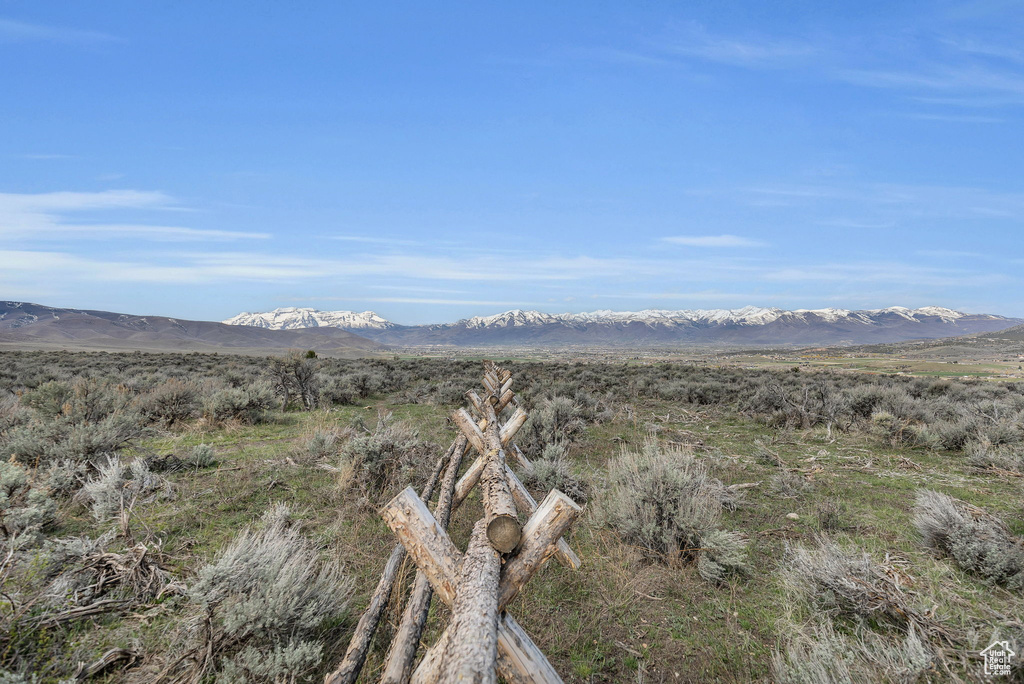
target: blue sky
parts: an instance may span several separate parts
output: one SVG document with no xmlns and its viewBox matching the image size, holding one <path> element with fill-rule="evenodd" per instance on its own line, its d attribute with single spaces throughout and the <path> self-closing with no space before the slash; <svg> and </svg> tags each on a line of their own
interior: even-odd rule
<svg viewBox="0 0 1024 684">
<path fill-rule="evenodd" d="M 944 305 L 968 311 L 1024 316 L 1024 4 L 1017 2 L 476 3 L 0 2 L 0 299 L 212 320 L 286 305 L 374 311 L 401 323 L 439 322 L 515 308 L 561 311 L 734 308 L 750 304 L 798 308 Z"/>
</svg>

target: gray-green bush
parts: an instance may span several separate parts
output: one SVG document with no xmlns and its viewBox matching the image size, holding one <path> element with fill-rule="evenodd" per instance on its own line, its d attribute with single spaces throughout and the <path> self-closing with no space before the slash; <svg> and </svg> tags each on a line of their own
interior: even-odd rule
<svg viewBox="0 0 1024 684">
<path fill-rule="evenodd" d="M 345 489 L 353 488 L 361 492 L 365 501 L 373 505 L 380 503 L 387 493 L 395 491 L 422 476 L 427 468 L 427 449 L 418 439 L 417 433 L 405 422 L 395 421 L 390 413 L 382 412 L 374 429 L 359 428 L 341 449 L 339 469 L 341 487 Z"/>
<path fill-rule="evenodd" d="M 556 443 L 545 447 L 540 458 L 532 461 L 533 471 L 524 476 L 524 484 L 532 488 L 547 491 L 553 489 L 558 489 L 579 504 L 585 503 L 590 498 L 590 486 L 573 472 L 568 462 L 564 445 Z"/>
<path fill-rule="evenodd" d="M 325 643 L 333 646 L 347 612 L 352 583 L 337 561 L 327 561 L 292 521 L 288 507 L 280 504 L 271 508 L 263 517 L 261 529 L 245 528 L 211 563 L 203 568 L 187 595 L 198 609 L 191 631 L 192 639 L 184 664 L 196 681 L 207 677 L 217 682 L 311 681 L 325 654 Z"/>
<path fill-rule="evenodd" d="M 648 442 L 639 453 L 625 452 L 608 464 L 609 487 L 600 500 L 600 516 L 627 541 L 669 558 L 696 564 L 702 577 L 713 582 L 721 581 L 728 574 L 743 571 L 745 542 L 739 535 L 719 530 L 722 506 L 733 499 L 721 481 L 711 476 L 705 463 L 696 459 L 692 453 L 675 448 L 664 449 L 655 442 Z"/>
<path fill-rule="evenodd" d="M 922 538 L 924 545 L 943 555 L 953 558 L 959 566 L 989 582 L 1004 585 L 1011 590 L 1024 591 L 1024 540 L 1012 534 L 1002 521 L 980 509 L 936 491 L 926 489 L 918 491 L 912 521 Z"/>
<path fill-rule="evenodd" d="M 136 503 L 161 496 L 169 496 L 171 491 L 169 481 L 151 471 L 145 459 L 137 458 L 127 466 L 116 456 L 111 456 L 107 462 L 98 466 L 96 475 L 87 480 L 82 490 L 82 496 L 87 502 L 94 518 L 101 523 L 110 519 L 127 509 L 131 509 Z"/>
<path fill-rule="evenodd" d="M 53 521 L 56 515 L 57 504 L 51 497 L 47 488 L 36 482 L 36 474 L 30 471 L 14 460 L 0 462 L 0 549 L 7 551 L 38 544 L 42 539 L 42 529 Z"/>
</svg>

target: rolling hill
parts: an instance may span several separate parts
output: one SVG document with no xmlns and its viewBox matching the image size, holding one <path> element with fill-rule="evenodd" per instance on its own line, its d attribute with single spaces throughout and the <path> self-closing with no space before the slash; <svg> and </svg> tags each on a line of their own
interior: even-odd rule
<svg viewBox="0 0 1024 684">
<path fill-rule="evenodd" d="M 221 351 L 239 353 L 278 353 L 292 349 L 313 349 L 322 354 L 345 356 L 361 355 L 381 348 L 380 344 L 339 328 L 305 328 L 293 330 L 277 330 L 204 321 L 185 320 L 160 316 L 142 316 L 91 310 L 57 308 L 31 303 L 0 301 L 0 348 L 35 349 L 180 351 Z"/>
</svg>

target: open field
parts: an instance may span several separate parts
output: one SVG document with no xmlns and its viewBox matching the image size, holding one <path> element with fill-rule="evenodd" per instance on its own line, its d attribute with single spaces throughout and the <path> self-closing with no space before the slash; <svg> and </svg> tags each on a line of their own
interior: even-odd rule
<svg viewBox="0 0 1024 684">
<path fill-rule="evenodd" d="M 979 651 L 997 637 L 1024 647 L 1024 384 L 968 379 L 982 369 L 943 378 L 921 365 L 911 378 L 873 358 L 842 359 L 830 370 L 826 359 L 797 363 L 734 356 L 727 361 L 507 361 L 531 417 L 517 441 L 548 474 L 527 482 L 538 501 L 552 485 L 586 498 L 586 511 L 567 537 L 584 564 L 575 572 L 550 562 L 510 608 L 567 682 L 841 681 L 843 671 L 867 681 L 982 681 Z M 128 654 L 95 674 L 110 681 L 228 681 L 319 680 L 338 660 L 395 541 L 375 510 L 408 483 L 419 483 L 456 433 L 447 418 L 480 379 L 476 360 L 413 359 L 383 360 L 291 359 L 288 364 L 252 356 L 0 353 L 0 445 L 9 456 L 4 476 L 0 667 L 13 682 L 36 672 L 42 681 L 58 681 L 116 647 Z M 232 590 L 224 554 L 246 526 L 274 526 L 261 518 L 278 503 L 287 504 L 306 550 L 352 582 L 341 602 L 306 626 L 268 624 L 250 635 L 218 611 L 225 605 L 255 610 L 271 599 Z M 700 569 L 704 543 L 665 548 L 616 519 L 615 504 L 665 505 L 665 528 L 685 524 L 663 482 L 652 499 L 637 482 L 617 481 L 624 455 L 647 451 L 673 467 L 699 470 L 730 492 L 693 534 L 709 541 L 715 532 L 738 533 L 740 561 L 712 580 Z M 997 546 L 927 548 L 913 517 L 922 490 L 945 493 L 1003 521 L 972 529 Z M 142 588 L 135 572 L 109 570 L 99 591 L 94 574 L 101 554 L 125 560 L 141 544 L 161 571 L 153 586 Z M 398 615 L 390 610 L 361 680 L 373 682 Z M 462 548 L 481 505 L 477 493 L 453 520 L 452 538 Z M 447 613 L 434 609 L 424 640 L 430 644 L 442 630 Z M 149 466 L 109 477 L 110 459 Z M 244 650 L 294 654 L 271 666 Z M 798 664 L 818 659 L 831 676 L 815 678 Z M 206 648 L 205 671 L 187 669 Z M 848 568 L 845 576 L 815 559 Z"/>
<path fill-rule="evenodd" d="M 951 361 L 907 358 L 902 356 L 888 355 L 865 356 L 840 354 L 833 350 L 824 352 L 806 351 L 785 355 L 774 354 L 770 355 L 748 356 L 738 354 L 729 356 L 729 362 L 746 367 L 784 370 L 795 365 L 816 368 L 855 371 L 865 373 L 895 373 L 918 377 L 973 378 L 1012 381 L 1024 380 L 1023 361 Z"/>
</svg>

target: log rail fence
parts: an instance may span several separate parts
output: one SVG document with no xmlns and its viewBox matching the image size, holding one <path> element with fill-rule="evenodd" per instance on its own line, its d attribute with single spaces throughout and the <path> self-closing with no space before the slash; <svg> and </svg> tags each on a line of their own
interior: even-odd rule
<svg viewBox="0 0 1024 684">
<path fill-rule="evenodd" d="M 553 490 L 538 504 L 505 460 L 510 454 L 524 472 L 532 472 L 532 465 L 512 440 L 528 418 L 512 389 L 512 373 L 490 362 L 484 362 L 483 394 L 470 390 L 465 394 L 471 411 L 460 408 L 451 416 L 460 433 L 437 463 L 420 495 L 410 486 L 381 509 L 382 517 L 398 539 L 371 599 L 358 623 L 342 662 L 325 679 L 325 684 L 354 684 L 361 673 L 368 649 L 407 555 L 417 565 L 416 577 L 386 657 L 380 679 L 381 684 L 428 684 L 454 682 L 494 683 L 498 674 L 512 684 L 551 684 L 563 682 L 546 657 L 505 608 L 550 556 L 572 570 L 580 567 L 580 560 L 562 537 L 581 512 L 579 506 L 559 490 Z M 446 533 L 452 514 L 479 483 L 485 516 L 476 522 L 465 552 L 458 550 Z M 414 668 L 416 656 L 434 594 L 451 610 L 451 619 L 445 631 Z M 463 460 L 472 450 L 477 456 L 457 481 Z M 510 406 L 511 415 L 504 423 L 499 416 Z M 437 499 L 432 513 L 427 505 L 436 493 Z"/>
</svg>

